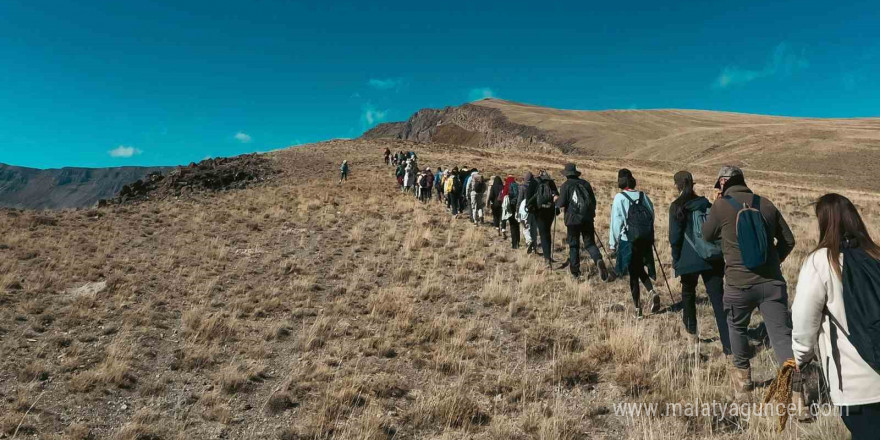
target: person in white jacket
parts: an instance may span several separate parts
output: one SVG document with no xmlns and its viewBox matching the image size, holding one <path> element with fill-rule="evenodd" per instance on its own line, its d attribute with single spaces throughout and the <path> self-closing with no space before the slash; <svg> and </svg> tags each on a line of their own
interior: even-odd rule
<svg viewBox="0 0 880 440">
<path fill-rule="evenodd" d="M 866 295 L 872 292 L 843 292 L 842 276 L 844 262 L 841 248 L 847 246 L 865 252 L 871 259 L 880 260 L 880 248 L 872 241 L 856 208 L 846 197 L 836 194 L 829 194 L 820 198 L 815 208 L 819 223 L 820 241 L 817 249 L 806 258 L 799 275 L 795 298 L 792 307 L 792 350 L 799 369 L 815 359 L 820 363 L 830 390 L 831 401 L 841 408 L 842 419 L 852 434 L 852 440 L 879 438 L 877 433 L 880 420 L 880 375 L 862 357 L 847 337 L 850 331 L 847 321 L 844 295 Z"/>
</svg>

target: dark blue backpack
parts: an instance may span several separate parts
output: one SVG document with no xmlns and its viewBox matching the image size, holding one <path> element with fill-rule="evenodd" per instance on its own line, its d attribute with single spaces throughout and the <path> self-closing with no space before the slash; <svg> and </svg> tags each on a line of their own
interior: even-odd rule
<svg viewBox="0 0 880 440">
<path fill-rule="evenodd" d="M 759 269 L 767 263 L 769 252 L 769 236 L 767 232 L 766 223 L 764 218 L 760 211 L 760 205 L 761 199 L 755 194 L 751 203 L 742 204 L 729 196 L 724 197 L 737 212 L 736 221 L 736 236 L 744 266 L 751 270 Z"/>
</svg>

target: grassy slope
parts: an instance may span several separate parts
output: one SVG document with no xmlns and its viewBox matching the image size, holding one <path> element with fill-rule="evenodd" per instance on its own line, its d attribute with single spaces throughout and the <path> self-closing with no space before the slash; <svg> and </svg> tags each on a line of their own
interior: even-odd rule
<svg viewBox="0 0 880 440">
<path fill-rule="evenodd" d="M 624 418 L 610 412 L 613 401 L 676 402 L 698 398 L 731 401 L 723 359 L 717 341 L 688 347 L 677 314 L 665 313 L 637 321 L 614 305 L 629 305 L 626 282 L 605 285 L 593 278 L 582 284 L 573 283 L 564 272 L 546 272 L 536 258 L 512 250 L 493 231 L 450 219 L 441 206 L 420 204 L 396 191 L 390 168 L 380 165 L 381 149 L 418 149 L 424 166 L 471 164 L 487 171 L 521 172 L 527 168 L 561 169 L 563 157 L 504 154 L 440 145 L 406 145 L 388 142 L 343 141 L 295 148 L 272 154 L 284 174 L 266 185 L 192 200 L 159 202 L 97 210 L 43 214 L 0 211 L 0 433 L 12 434 L 21 422 L 18 437 L 97 438 L 423 438 L 562 439 L 585 438 L 772 438 L 772 419 Z M 808 205 L 818 192 L 753 182 L 786 213 L 801 243 L 784 269 L 792 282 L 799 263 L 816 240 Z M 617 162 L 584 159 L 577 162 L 595 186 L 600 202 L 599 229 L 604 237 Z M 674 196 L 667 171 L 637 167 L 633 169 L 657 205 L 665 208 Z M 842 428 L 834 418 L 796 428 L 801 438 L 833 438 Z M 856 198 L 871 225 L 878 225 L 877 196 L 863 195 Z M 699 305 L 701 333 L 708 340 L 716 334 L 707 302 Z M 109 288 L 95 295 L 69 293 L 67 289 L 106 279 Z M 771 377 L 771 354 L 764 350 L 755 359 L 759 380 Z M 353 164 L 349 183 L 335 185 L 338 163 L 345 157 Z M 658 237 L 666 237 L 665 223 L 658 222 Z M 557 252 L 563 252 L 561 231 L 556 240 Z M 668 248 L 660 245 L 662 259 L 669 261 Z"/>
<path fill-rule="evenodd" d="M 793 118 L 695 110 L 632 110 L 586 111 L 559 110 L 490 99 L 477 102 L 473 104 L 500 109 L 512 122 L 533 126 L 551 133 L 561 139 L 574 139 L 576 147 L 580 152 L 604 157 L 716 166 L 726 162 L 738 164 L 750 170 L 778 173 L 776 177 L 793 183 L 806 181 L 819 182 L 826 186 L 880 190 L 871 173 L 880 163 L 880 118 L 846 119 Z"/>
</svg>

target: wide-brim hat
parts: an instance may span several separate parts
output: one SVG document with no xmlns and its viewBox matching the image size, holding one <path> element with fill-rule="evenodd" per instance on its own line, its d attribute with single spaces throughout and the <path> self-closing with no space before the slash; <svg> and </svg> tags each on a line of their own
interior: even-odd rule
<svg viewBox="0 0 880 440">
<path fill-rule="evenodd" d="M 576 168 L 576 165 L 573 163 L 568 163 L 564 166 L 563 175 L 566 177 L 577 177 L 581 175 L 581 171 L 580 173 Z"/>
</svg>

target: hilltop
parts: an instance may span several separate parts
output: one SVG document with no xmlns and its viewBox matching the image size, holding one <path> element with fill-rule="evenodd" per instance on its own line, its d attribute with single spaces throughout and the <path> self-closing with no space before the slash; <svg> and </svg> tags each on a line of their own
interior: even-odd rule
<svg viewBox="0 0 880 440">
<path fill-rule="evenodd" d="M 844 187 L 877 190 L 880 186 L 870 173 L 880 165 L 880 118 L 834 119 L 784 117 L 697 110 L 614 110 L 596 111 L 560 110 L 496 99 L 486 99 L 456 107 L 420 110 L 406 121 L 382 124 L 363 134 L 366 139 L 393 138 L 425 142 L 444 143 L 510 151 L 539 152 L 636 161 L 664 168 L 683 164 L 712 168 L 727 162 L 763 174 L 772 174 L 791 183 L 820 182 L 829 187 Z"/>
</svg>

